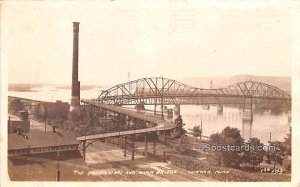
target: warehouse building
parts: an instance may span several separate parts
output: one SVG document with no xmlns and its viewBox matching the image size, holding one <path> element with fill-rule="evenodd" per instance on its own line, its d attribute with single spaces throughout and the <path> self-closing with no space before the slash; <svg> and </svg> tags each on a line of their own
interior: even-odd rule
<svg viewBox="0 0 300 187">
<path fill-rule="evenodd" d="M 70 131 L 62 131 L 57 129 L 53 126 L 53 131 L 40 132 L 22 133 L 14 133 L 8 135 L 8 156 L 11 157 L 21 155 L 27 155 L 56 152 L 60 151 L 73 151 L 78 153 L 78 147 L 79 143 L 76 139 L 75 135 Z"/>
<path fill-rule="evenodd" d="M 30 131 L 30 122 L 28 118 L 28 112 L 26 111 L 19 111 L 20 117 L 12 115 L 8 115 L 8 122 L 7 120 L 8 126 L 8 134 L 15 133 L 29 133 Z"/>
</svg>

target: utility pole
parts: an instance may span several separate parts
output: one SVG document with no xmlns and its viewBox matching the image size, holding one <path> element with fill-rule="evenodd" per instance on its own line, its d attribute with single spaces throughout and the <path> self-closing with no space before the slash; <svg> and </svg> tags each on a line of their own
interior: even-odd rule
<svg viewBox="0 0 300 187">
<path fill-rule="evenodd" d="M 135 148 L 135 134 L 133 134 L 132 137 L 132 144 L 130 145 L 132 145 L 131 149 L 132 153 L 131 154 L 132 158 L 130 159 L 134 160 Z"/>
<path fill-rule="evenodd" d="M 59 161 L 59 151 L 57 151 L 57 169 L 56 180 L 59 181 L 60 181 L 60 174 Z"/>
<path fill-rule="evenodd" d="M 202 131 L 203 133 L 202 128 L 202 120 L 201 120 L 200 133 L 200 141 L 202 137 Z"/>
<path fill-rule="evenodd" d="M 47 117 L 47 108 L 45 104 L 41 105 L 44 106 L 44 115 L 45 127 L 45 131 L 46 133 L 46 129 Z"/>
<path fill-rule="evenodd" d="M 164 106 L 163 103 L 164 87 L 164 80 L 162 76 L 162 83 L 161 96 L 161 118 L 164 119 L 164 118 L 163 109 L 164 111 L 163 106 Z"/>
<path fill-rule="evenodd" d="M 127 145 L 127 138 L 125 134 L 124 139 L 124 157 L 126 157 L 126 153 Z"/>
<path fill-rule="evenodd" d="M 164 108 L 163 103 L 163 96 L 161 96 L 161 118 L 164 119 L 164 114 L 163 113 L 164 111 L 163 106 Z"/>
<path fill-rule="evenodd" d="M 86 159 L 86 141 L 85 139 L 82 143 L 82 144 L 83 158 L 85 162 Z"/>
<path fill-rule="evenodd" d="M 156 114 L 156 110 L 157 98 L 155 98 L 154 113 L 154 117 Z"/>
<path fill-rule="evenodd" d="M 145 145 L 145 155 L 146 159 L 148 155 L 148 147 L 147 142 L 148 142 L 147 138 L 147 134 L 146 132 L 144 137 Z"/>
</svg>

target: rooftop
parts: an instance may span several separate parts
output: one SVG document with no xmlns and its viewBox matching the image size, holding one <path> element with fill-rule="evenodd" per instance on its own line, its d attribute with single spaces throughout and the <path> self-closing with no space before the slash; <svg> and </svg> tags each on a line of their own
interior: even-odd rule
<svg viewBox="0 0 300 187">
<path fill-rule="evenodd" d="M 30 148 L 45 147 L 55 146 L 70 145 L 79 144 L 79 143 L 76 139 L 75 135 L 70 131 L 63 131 L 59 129 L 56 129 L 56 132 L 50 131 L 42 132 L 44 131 L 38 132 L 23 133 L 22 135 L 13 134 L 9 134 L 8 137 L 8 150 L 23 149 L 27 148 L 30 144 Z"/>
<path fill-rule="evenodd" d="M 18 117 L 13 115 L 10 115 L 9 113 L 8 118 L 9 119 L 13 121 L 20 121 L 22 120 Z"/>
</svg>

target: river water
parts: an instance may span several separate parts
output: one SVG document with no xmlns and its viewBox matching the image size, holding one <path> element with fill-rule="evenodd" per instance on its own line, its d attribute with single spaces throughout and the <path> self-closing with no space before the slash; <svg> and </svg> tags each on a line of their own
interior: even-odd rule
<svg viewBox="0 0 300 187">
<path fill-rule="evenodd" d="M 182 105 L 180 111 L 185 124 L 184 128 L 188 130 L 193 128 L 193 126 L 202 124 L 203 130 L 203 134 L 208 136 L 213 133 L 221 132 L 226 126 L 234 127 L 239 129 L 244 139 L 248 140 L 250 136 L 259 138 L 264 143 L 268 143 L 271 132 L 272 141 L 277 140 L 281 142 L 289 131 L 291 124 L 288 120 L 288 114 L 284 113 L 278 115 L 274 115 L 269 112 L 258 113 L 254 113 L 252 127 L 249 122 L 243 122 L 242 117 L 242 110 L 234 107 L 224 107 L 222 115 L 217 115 L 217 106 L 210 106 L 210 109 L 206 109 L 198 105 Z M 54 102 L 58 100 L 65 102 L 70 102 L 71 91 L 68 89 L 57 89 L 54 87 L 42 87 L 40 88 L 35 88 L 28 92 L 22 92 L 10 91 L 8 92 L 9 96 L 21 97 L 30 99 Z M 97 98 L 101 90 L 98 87 L 93 89 L 85 90 L 81 90 L 81 98 L 90 99 Z M 173 106 L 168 106 L 168 108 L 173 108 Z"/>
</svg>

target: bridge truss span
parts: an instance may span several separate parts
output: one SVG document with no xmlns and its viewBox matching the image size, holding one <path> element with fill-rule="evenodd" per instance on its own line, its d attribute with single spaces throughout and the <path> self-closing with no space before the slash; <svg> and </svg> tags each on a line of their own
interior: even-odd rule
<svg viewBox="0 0 300 187">
<path fill-rule="evenodd" d="M 245 99 L 253 99 L 254 104 L 263 101 L 273 101 L 286 102 L 290 104 L 291 98 L 289 94 L 274 86 L 262 82 L 248 81 L 240 82 L 223 88 L 211 89 L 196 88 L 171 79 L 160 77 L 153 77 L 151 78 L 143 78 L 117 85 L 101 93 L 97 100 L 99 103 L 123 105 L 136 105 L 140 104 L 149 105 L 158 105 L 162 104 L 166 105 L 183 104 L 242 104 Z"/>
</svg>

